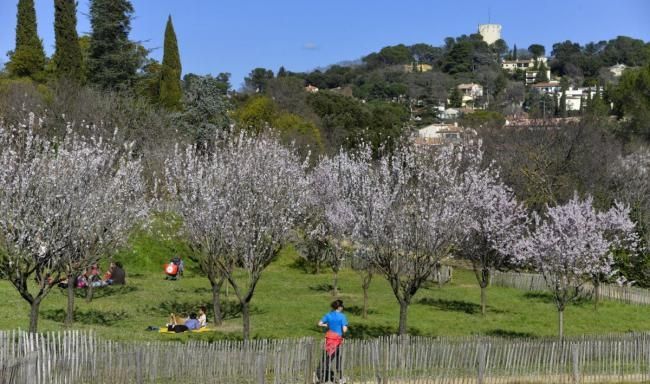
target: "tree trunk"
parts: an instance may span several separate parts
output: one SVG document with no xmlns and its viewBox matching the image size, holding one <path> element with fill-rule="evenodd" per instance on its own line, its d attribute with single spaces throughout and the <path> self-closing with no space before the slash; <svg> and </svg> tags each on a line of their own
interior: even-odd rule
<svg viewBox="0 0 650 384">
<path fill-rule="evenodd" d="M 400 300 L 400 310 L 399 325 L 399 329 L 398 331 L 399 335 L 406 335 L 407 333 L 407 314 L 409 303 L 405 300 Z"/>
<path fill-rule="evenodd" d="M 93 286 L 93 282 L 89 280 L 86 293 L 86 302 L 91 302 L 93 298 L 94 289 Z"/>
<path fill-rule="evenodd" d="M 245 340 L 249 340 L 250 338 L 250 319 L 249 306 L 249 302 L 243 301 L 239 303 L 241 304 L 241 306 L 243 325 L 243 339 Z"/>
<path fill-rule="evenodd" d="M 594 310 L 597 311 L 598 309 L 600 294 L 600 282 L 596 280 L 595 282 L 594 280 Z"/>
<path fill-rule="evenodd" d="M 563 340 L 563 309 L 559 310 L 558 311 L 558 318 L 559 336 L 560 340 Z"/>
<path fill-rule="evenodd" d="M 222 284 L 220 283 L 211 283 L 212 289 L 212 302 L 214 315 L 214 319 L 215 325 L 222 325 L 222 317 L 220 291 Z"/>
<path fill-rule="evenodd" d="M 37 297 L 37 298 L 33 300 L 31 304 L 30 315 L 30 321 L 29 332 L 32 333 L 36 333 L 37 331 L 39 313 L 40 301 L 41 299 Z"/>
<path fill-rule="evenodd" d="M 489 283 L 490 279 L 490 270 L 486 268 L 482 268 L 481 271 L 479 281 L 479 285 L 481 289 L 481 314 L 484 315 L 486 314 L 487 298 L 487 287 Z"/>
<path fill-rule="evenodd" d="M 334 271 L 333 285 L 332 294 L 335 297 L 339 296 L 338 295 L 338 286 L 337 288 L 338 280 L 338 271 Z"/>
<path fill-rule="evenodd" d="M 363 276 L 362 277 L 363 300 L 363 304 L 362 317 L 363 319 L 367 319 L 368 305 L 368 292 L 370 284 L 372 278 L 372 274 L 368 273 L 367 275 Z"/>
<path fill-rule="evenodd" d="M 364 286 L 363 289 L 363 302 L 362 317 L 363 319 L 367 319 L 368 305 L 368 287 Z"/>
<path fill-rule="evenodd" d="M 483 284 L 480 285 L 481 291 L 481 314 L 484 315 L 486 314 L 487 291 L 487 287 Z"/>
<path fill-rule="evenodd" d="M 65 322 L 65 326 L 71 326 L 74 321 L 74 304 L 75 296 L 74 298 L 75 292 L 74 293 L 75 285 L 75 277 L 68 273 L 67 296 L 67 310 Z"/>
</svg>

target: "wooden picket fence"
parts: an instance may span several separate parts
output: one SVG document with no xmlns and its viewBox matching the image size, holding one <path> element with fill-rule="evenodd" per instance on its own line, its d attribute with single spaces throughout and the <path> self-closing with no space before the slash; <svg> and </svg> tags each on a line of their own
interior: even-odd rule
<svg viewBox="0 0 650 384">
<path fill-rule="evenodd" d="M 545 280 L 541 274 L 528 273 L 491 271 L 491 284 L 493 285 L 513 288 L 530 291 L 544 291 L 548 290 Z M 599 288 L 599 294 L 602 299 L 624 302 L 629 304 L 644 305 L 650 305 L 650 290 L 643 288 L 627 286 L 620 286 L 612 284 L 602 284 Z M 593 295 L 594 289 L 591 284 L 585 284 L 582 288 L 582 293 L 587 296 Z"/>
<path fill-rule="evenodd" d="M 31 334 L 19 331 L 0 332 L 0 383 L 30 384 L 61 383 L 125 384 L 130 383 L 249 383 L 253 384 L 312 383 L 322 363 L 322 341 L 309 338 L 300 339 L 204 342 L 200 341 L 119 343 L 100 339 L 91 332 L 72 331 L 41 334 Z M 569 338 L 562 341 L 555 339 L 508 339 L 489 337 L 436 338 L 424 337 L 388 337 L 369 340 L 347 340 L 340 350 L 342 375 L 348 383 L 468 383 L 494 384 L 499 383 L 573 383 L 646 382 L 650 380 L 650 333 Z"/>
</svg>

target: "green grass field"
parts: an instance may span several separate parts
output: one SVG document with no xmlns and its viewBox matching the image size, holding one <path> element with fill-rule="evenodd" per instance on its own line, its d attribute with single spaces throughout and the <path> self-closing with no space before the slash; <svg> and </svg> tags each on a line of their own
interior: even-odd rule
<svg viewBox="0 0 650 384">
<path fill-rule="evenodd" d="M 160 241 L 143 232 L 133 235 L 131 250 L 117 255 L 125 264 L 128 277 L 128 286 L 97 289 L 95 300 L 86 303 L 81 290 L 76 301 L 76 329 L 95 329 L 98 335 L 117 340 L 144 340 L 202 338 L 239 338 L 241 333 L 241 319 L 237 314 L 234 296 L 224 288 L 224 295 L 228 294 L 227 320 L 215 333 L 196 335 L 165 335 L 144 331 L 147 326 L 162 326 L 170 312 L 187 312 L 202 304 L 209 305 L 211 298 L 209 282 L 190 264 L 184 278 L 177 281 L 165 281 L 161 266 L 173 253 L 186 251 L 182 244 L 174 240 Z M 453 282 L 441 288 L 433 284 L 419 292 L 409 310 L 409 333 L 421 335 L 498 335 L 512 337 L 554 336 L 557 331 L 555 307 L 549 295 L 490 286 L 488 293 L 488 315 L 480 315 L 478 287 L 471 271 L 455 269 Z M 326 272 L 316 275 L 305 272 L 299 265 L 298 256 L 290 246 L 264 273 L 252 302 L 252 335 L 257 338 L 276 338 L 318 336 L 321 332 L 315 325 L 327 309 L 332 297 L 328 289 L 333 274 Z M 344 270 L 340 275 L 340 296 L 346 304 L 352 337 L 371 337 L 395 333 L 398 320 L 398 305 L 385 280 L 377 275 L 371 285 L 369 303 L 370 312 L 367 320 L 361 319 L 362 294 L 359 277 L 354 271 Z M 565 315 L 565 334 L 571 335 L 650 330 L 650 308 L 605 301 L 596 313 L 591 302 L 586 301 L 569 307 Z M 7 281 L 0 281 L 0 295 L 5 299 L 0 314 L 0 329 L 28 328 L 28 306 Z M 65 291 L 55 288 L 41 305 L 40 331 L 64 330 L 63 321 L 66 302 Z"/>
</svg>

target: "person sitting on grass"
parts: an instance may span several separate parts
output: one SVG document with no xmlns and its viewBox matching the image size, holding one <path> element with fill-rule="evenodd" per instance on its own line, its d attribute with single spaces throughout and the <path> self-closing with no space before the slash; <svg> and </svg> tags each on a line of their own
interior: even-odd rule
<svg viewBox="0 0 650 384">
<path fill-rule="evenodd" d="M 185 326 L 190 330 L 196 330 L 200 328 L 200 324 L 198 320 L 197 319 L 197 314 L 193 312 L 189 314 L 189 318 L 185 320 Z"/>
<path fill-rule="evenodd" d="M 201 306 L 200 308 L 199 306 L 199 312 L 198 321 L 201 329 L 202 328 L 207 326 L 207 309 L 205 306 Z"/>
<path fill-rule="evenodd" d="M 171 332 L 179 333 L 184 332 L 190 330 L 195 330 L 200 328 L 196 313 L 192 312 L 187 319 L 183 319 L 172 313 L 170 317 L 170 323 L 167 324 L 167 330 Z"/>
<path fill-rule="evenodd" d="M 111 262 L 110 266 L 103 278 L 107 285 L 125 285 L 125 272 L 120 262 Z"/>
</svg>

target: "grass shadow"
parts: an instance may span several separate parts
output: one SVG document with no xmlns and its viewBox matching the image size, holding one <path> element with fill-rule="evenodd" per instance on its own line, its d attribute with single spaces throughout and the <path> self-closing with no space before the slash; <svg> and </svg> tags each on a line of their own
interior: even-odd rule
<svg viewBox="0 0 650 384">
<path fill-rule="evenodd" d="M 524 298 L 548 304 L 555 304 L 555 298 L 551 292 L 535 291 L 531 292 L 527 292 L 523 294 Z M 579 306 L 585 305 L 591 302 L 591 298 L 590 295 L 582 295 L 571 301 L 572 304 Z"/>
<path fill-rule="evenodd" d="M 213 319 L 213 310 L 211 304 L 197 301 L 189 302 L 180 302 L 176 300 L 166 300 L 155 306 L 150 308 L 152 312 L 165 316 L 167 316 L 172 313 L 182 316 L 187 316 L 192 312 L 197 312 L 200 306 L 205 305 L 207 310 L 207 319 Z M 221 308 L 223 319 L 226 320 L 241 317 L 241 306 L 238 301 L 226 300 L 221 301 Z M 251 304 L 250 313 L 252 316 L 265 313 Z"/>
<path fill-rule="evenodd" d="M 448 311 L 463 312 L 469 314 L 476 314 L 481 312 L 481 306 L 478 304 L 463 301 L 455 300 L 433 299 L 431 298 L 422 298 L 416 302 L 417 304 L 424 305 L 432 306 L 444 311 Z"/>
<path fill-rule="evenodd" d="M 520 332 L 501 329 L 494 329 L 486 332 L 485 335 L 506 338 L 537 338 L 537 335 L 531 333 L 525 332 Z"/>
<path fill-rule="evenodd" d="M 382 325 L 355 324 L 354 326 L 349 328 L 347 337 L 351 338 L 362 339 L 376 338 L 377 337 L 392 335 L 397 332 L 396 328 L 390 326 Z"/>
<path fill-rule="evenodd" d="M 307 260 L 302 257 L 299 257 L 289 264 L 289 268 L 300 271 L 304 273 L 314 274 L 315 273 L 315 269 Z"/>
<path fill-rule="evenodd" d="M 361 339 L 368 339 L 380 337 L 384 336 L 388 336 L 397 334 L 397 328 L 385 325 L 354 324 L 354 325 L 350 327 L 348 333 L 346 337 L 350 338 Z M 408 328 L 407 333 L 412 336 L 421 336 L 421 331 L 416 328 Z"/>
<path fill-rule="evenodd" d="M 123 311 L 100 311 L 92 309 L 85 311 L 81 311 L 76 309 L 74 313 L 74 321 L 82 324 L 91 325 L 111 326 L 116 324 L 116 323 L 129 317 L 127 313 Z M 42 316 L 47 319 L 63 323 L 66 317 L 66 311 L 62 309 L 57 309 L 55 310 L 47 310 L 41 312 Z"/>
<path fill-rule="evenodd" d="M 211 288 L 203 287 L 199 287 L 195 289 L 194 288 L 194 293 L 199 294 L 212 294 L 212 290 Z"/>
<path fill-rule="evenodd" d="M 333 291 L 334 287 L 332 284 L 326 283 L 325 283 L 317 285 L 309 286 L 309 289 L 313 291 L 322 292 L 329 292 Z M 342 288 L 338 287 L 338 291 L 340 292 Z"/>
<path fill-rule="evenodd" d="M 355 306 L 346 306 L 345 308 L 345 312 L 349 313 L 352 315 L 358 316 L 362 316 L 363 311 L 363 307 L 354 305 Z M 378 313 L 376 311 L 369 308 L 367 310 L 367 314 L 374 314 Z"/>
<path fill-rule="evenodd" d="M 113 286 L 97 287 L 93 288 L 93 300 L 104 297 L 108 297 L 127 294 L 138 290 L 140 289 L 132 285 L 117 285 Z M 87 288 L 76 288 L 74 291 L 74 297 L 84 299 L 87 297 Z M 67 297 L 67 288 L 60 288 L 59 290 L 61 294 Z"/>
</svg>

